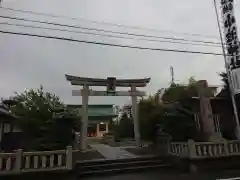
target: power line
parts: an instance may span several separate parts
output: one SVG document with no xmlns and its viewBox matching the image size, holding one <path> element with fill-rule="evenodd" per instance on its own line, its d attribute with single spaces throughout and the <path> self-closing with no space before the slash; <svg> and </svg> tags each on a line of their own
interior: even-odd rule
<svg viewBox="0 0 240 180">
<path fill-rule="evenodd" d="M 17 35 L 34 37 L 52 39 L 61 40 L 75 42 L 90 44 L 100 45 L 105 46 L 117 47 L 124 48 L 136 49 L 145 50 L 162 51 L 169 52 L 184 53 L 195 54 L 212 55 L 218 56 L 222 56 L 224 54 L 218 53 L 209 52 L 193 51 L 184 50 L 174 49 L 156 48 L 144 47 L 138 46 L 134 46 L 118 44 L 106 43 L 94 41 L 79 40 L 77 39 L 63 37 L 51 36 L 41 35 L 28 33 L 14 32 L 10 31 L 6 31 L 0 30 L 0 32 L 4 34 L 8 34 Z"/>
<path fill-rule="evenodd" d="M 167 39 L 174 40 L 192 42 L 198 42 L 208 44 L 206 43 L 213 44 L 219 44 L 215 42 L 198 41 L 182 39 L 173 38 L 165 37 L 152 36 L 137 34 L 133 34 L 118 32 L 102 30 L 102 31 L 106 32 L 117 33 L 128 35 L 144 37 L 157 38 Z M 17 20 L 21 20 L 29 22 L 34 22 L 48 24 L 62 26 L 70 27 L 75 28 L 80 28 L 86 30 L 86 29 L 89 30 L 98 30 L 100 29 L 87 28 L 75 26 L 63 24 L 48 22 L 32 20 L 21 18 L 17 18 L 4 16 L 0 16 L 0 17 L 4 18 Z M 151 41 L 157 41 L 155 40 L 148 40 Z M 142 40 L 144 39 L 140 39 L 138 40 Z M 190 43 L 186 43 L 184 44 L 188 44 Z M 97 35 L 96 32 L 95 35 Z M 108 36 L 110 36 L 109 34 Z M 113 37 L 112 35 L 111 37 Z M 201 45 L 200 43 L 199 45 Z"/>
<path fill-rule="evenodd" d="M 18 9 L 6 7 L 0 7 L 1 8 L 7 10 L 19 12 L 31 14 L 45 16 L 57 18 L 69 19 L 74 20 L 79 20 L 87 22 L 89 22 L 97 24 L 113 26 L 122 28 L 135 29 L 145 30 L 155 32 L 165 32 L 185 35 L 192 36 L 209 38 L 220 39 L 216 36 L 210 35 L 205 35 L 197 33 L 191 33 L 179 32 L 171 30 L 163 30 L 151 28 L 142 27 L 138 26 L 134 26 L 119 24 L 102 21 L 89 20 L 89 19 L 82 18 L 78 18 L 65 16 L 48 13 L 43 13 L 27 10 Z"/>
<path fill-rule="evenodd" d="M 111 33 L 124 35 L 140 37 L 150 38 L 165 39 L 170 40 L 174 40 L 181 41 L 202 43 L 209 44 L 215 44 L 219 45 L 222 43 L 218 42 L 207 41 L 197 40 L 190 40 L 182 38 L 165 37 L 163 36 L 156 36 L 141 34 L 130 33 L 124 32 L 114 31 L 102 29 L 96 28 L 83 27 L 81 26 L 71 25 L 59 23 L 51 22 L 48 21 L 32 20 L 24 18 L 13 17 L 9 16 L 4 16 L 0 15 L 0 18 L 10 19 L 15 20 L 19 20 L 29 22 L 39 23 L 44 24 L 60 26 L 65 27 L 76 28 L 85 30 L 98 31 L 104 32 L 107 33 Z"/>
<path fill-rule="evenodd" d="M 0 22 L 0 24 L 5 25 L 15 26 L 20 27 L 24 27 L 40 29 L 51 30 L 53 30 L 65 32 L 70 32 L 83 34 L 90 35 L 101 36 L 113 38 L 127 39 L 136 40 L 146 41 L 155 42 L 169 43 L 178 44 L 187 44 L 201 46 L 207 46 L 216 47 L 220 47 L 219 45 L 207 44 L 200 44 L 184 42 L 171 41 L 161 40 L 152 39 L 138 38 L 132 37 L 120 36 L 104 34 L 94 33 L 90 32 L 76 31 L 64 29 L 55 28 L 45 27 L 37 26 L 27 25 L 12 23 L 4 22 Z"/>
</svg>

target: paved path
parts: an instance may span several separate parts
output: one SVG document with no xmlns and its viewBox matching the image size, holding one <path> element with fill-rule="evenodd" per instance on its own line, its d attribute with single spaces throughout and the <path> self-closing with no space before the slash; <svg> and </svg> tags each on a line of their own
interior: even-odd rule
<svg viewBox="0 0 240 180">
<path fill-rule="evenodd" d="M 91 144 L 90 146 L 94 149 L 101 153 L 106 159 L 116 159 L 129 158 L 138 157 L 120 148 L 112 147 L 108 145 L 102 144 Z"/>
</svg>

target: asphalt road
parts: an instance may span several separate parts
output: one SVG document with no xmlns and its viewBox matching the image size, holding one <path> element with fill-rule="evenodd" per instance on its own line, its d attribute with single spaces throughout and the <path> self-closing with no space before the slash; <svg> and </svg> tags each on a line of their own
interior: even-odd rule
<svg viewBox="0 0 240 180">
<path fill-rule="evenodd" d="M 80 179 L 89 180 L 212 180 L 228 178 L 233 178 L 240 177 L 240 171 L 232 171 L 232 172 L 204 173 L 184 174 L 178 173 L 174 173 L 154 172 L 146 172 L 138 173 L 124 174 L 120 174 L 109 176 L 86 177 Z"/>
<path fill-rule="evenodd" d="M 213 180 L 230 178 L 234 178 L 239 177 L 239 180 L 240 180 L 240 169 L 239 171 L 235 171 L 208 173 L 195 173 L 189 174 L 191 173 L 186 174 L 188 173 L 168 172 L 137 172 L 130 173 L 124 174 L 126 173 L 111 175 L 94 175 L 90 177 L 74 177 L 74 175 L 73 174 L 52 176 L 42 177 L 37 174 L 35 176 L 34 174 L 28 177 L 23 177 L 19 178 L 19 176 L 12 177 L 0 178 L 2 180 L 17 180 L 21 179 L 28 180 L 34 180 L 32 179 L 39 180 Z"/>
</svg>

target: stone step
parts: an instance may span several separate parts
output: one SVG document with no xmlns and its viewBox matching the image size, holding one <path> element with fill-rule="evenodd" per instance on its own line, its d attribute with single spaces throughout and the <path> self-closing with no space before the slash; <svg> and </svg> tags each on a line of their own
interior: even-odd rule
<svg viewBox="0 0 240 180">
<path fill-rule="evenodd" d="M 173 166 L 171 164 L 166 162 L 163 158 L 157 157 L 155 157 L 151 156 L 153 157 L 149 157 L 129 158 L 125 159 L 109 160 L 105 160 L 90 162 L 82 162 L 75 165 L 75 170 L 74 170 L 79 176 L 86 175 L 92 175 L 99 174 L 112 173 L 127 172 L 135 170 L 138 170 L 151 169 L 162 168 L 160 169 L 169 168 Z"/>
<path fill-rule="evenodd" d="M 94 170 L 92 171 L 97 170 L 102 170 L 116 168 L 123 168 L 127 166 L 128 167 L 144 166 L 148 166 L 149 164 L 149 166 L 154 165 L 164 164 L 164 162 L 160 160 L 154 160 L 156 161 L 150 160 L 147 160 L 143 161 L 136 161 L 122 162 L 110 163 L 98 164 L 82 166 L 82 168 L 80 165 L 79 169 L 84 172 L 85 171 Z"/>
<path fill-rule="evenodd" d="M 149 156 L 134 157 L 128 158 L 112 159 L 104 159 L 92 160 L 78 161 L 75 163 L 79 166 L 86 166 L 91 165 L 108 164 L 114 163 L 127 162 L 131 161 L 133 162 L 138 161 L 151 160 L 155 161 L 154 160 L 164 159 L 163 158 L 156 156 L 151 155 Z"/>
<path fill-rule="evenodd" d="M 151 170 L 155 170 L 160 168 L 163 169 L 167 169 L 172 167 L 172 165 L 170 164 L 157 164 L 153 165 L 147 165 L 127 167 L 115 168 L 108 169 L 92 170 L 83 172 L 77 175 L 82 176 L 96 175 L 105 174 L 109 175 L 111 174 L 120 173 L 124 173 L 136 171 Z"/>
</svg>

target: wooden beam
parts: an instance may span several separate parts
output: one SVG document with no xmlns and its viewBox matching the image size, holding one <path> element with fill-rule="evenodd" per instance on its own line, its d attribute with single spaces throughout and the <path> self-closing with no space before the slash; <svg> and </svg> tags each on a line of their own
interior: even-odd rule
<svg viewBox="0 0 240 180">
<path fill-rule="evenodd" d="M 105 91 L 100 91 L 90 90 L 89 92 L 89 96 L 129 96 L 134 95 L 142 97 L 146 95 L 146 93 L 142 91 L 130 92 L 132 91 L 117 91 L 113 93 L 108 93 Z M 82 96 L 82 94 L 81 90 L 72 90 L 72 96 Z"/>
<path fill-rule="evenodd" d="M 108 79 L 95 78 L 77 77 L 78 76 L 65 75 L 66 79 L 73 85 L 81 85 L 98 86 L 107 86 L 108 82 L 109 82 Z M 141 79 L 116 79 L 116 86 L 125 87 L 129 87 L 133 86 L 138 87 L 144 87 L 150 82 L 150 78 L 145 78 Z"/>
<path fill-rule="evenodd" d="M 86 85 L 91 86 L 107 86 L 108 82 L 101 82 L 85 81 L 70 81 L 71 85 L 75 85 L 80 86 L 78 85 L 82 86 Z M 148 84 L 145 83 L 137 82 L 136 83 L 132 82 L 122 82 L 124 83 L 118 82 L 116 80 L 116 86 L 119 87 L 133 87 L 131 86 L 140 87 L 144 87 Z"/>
</svg>

